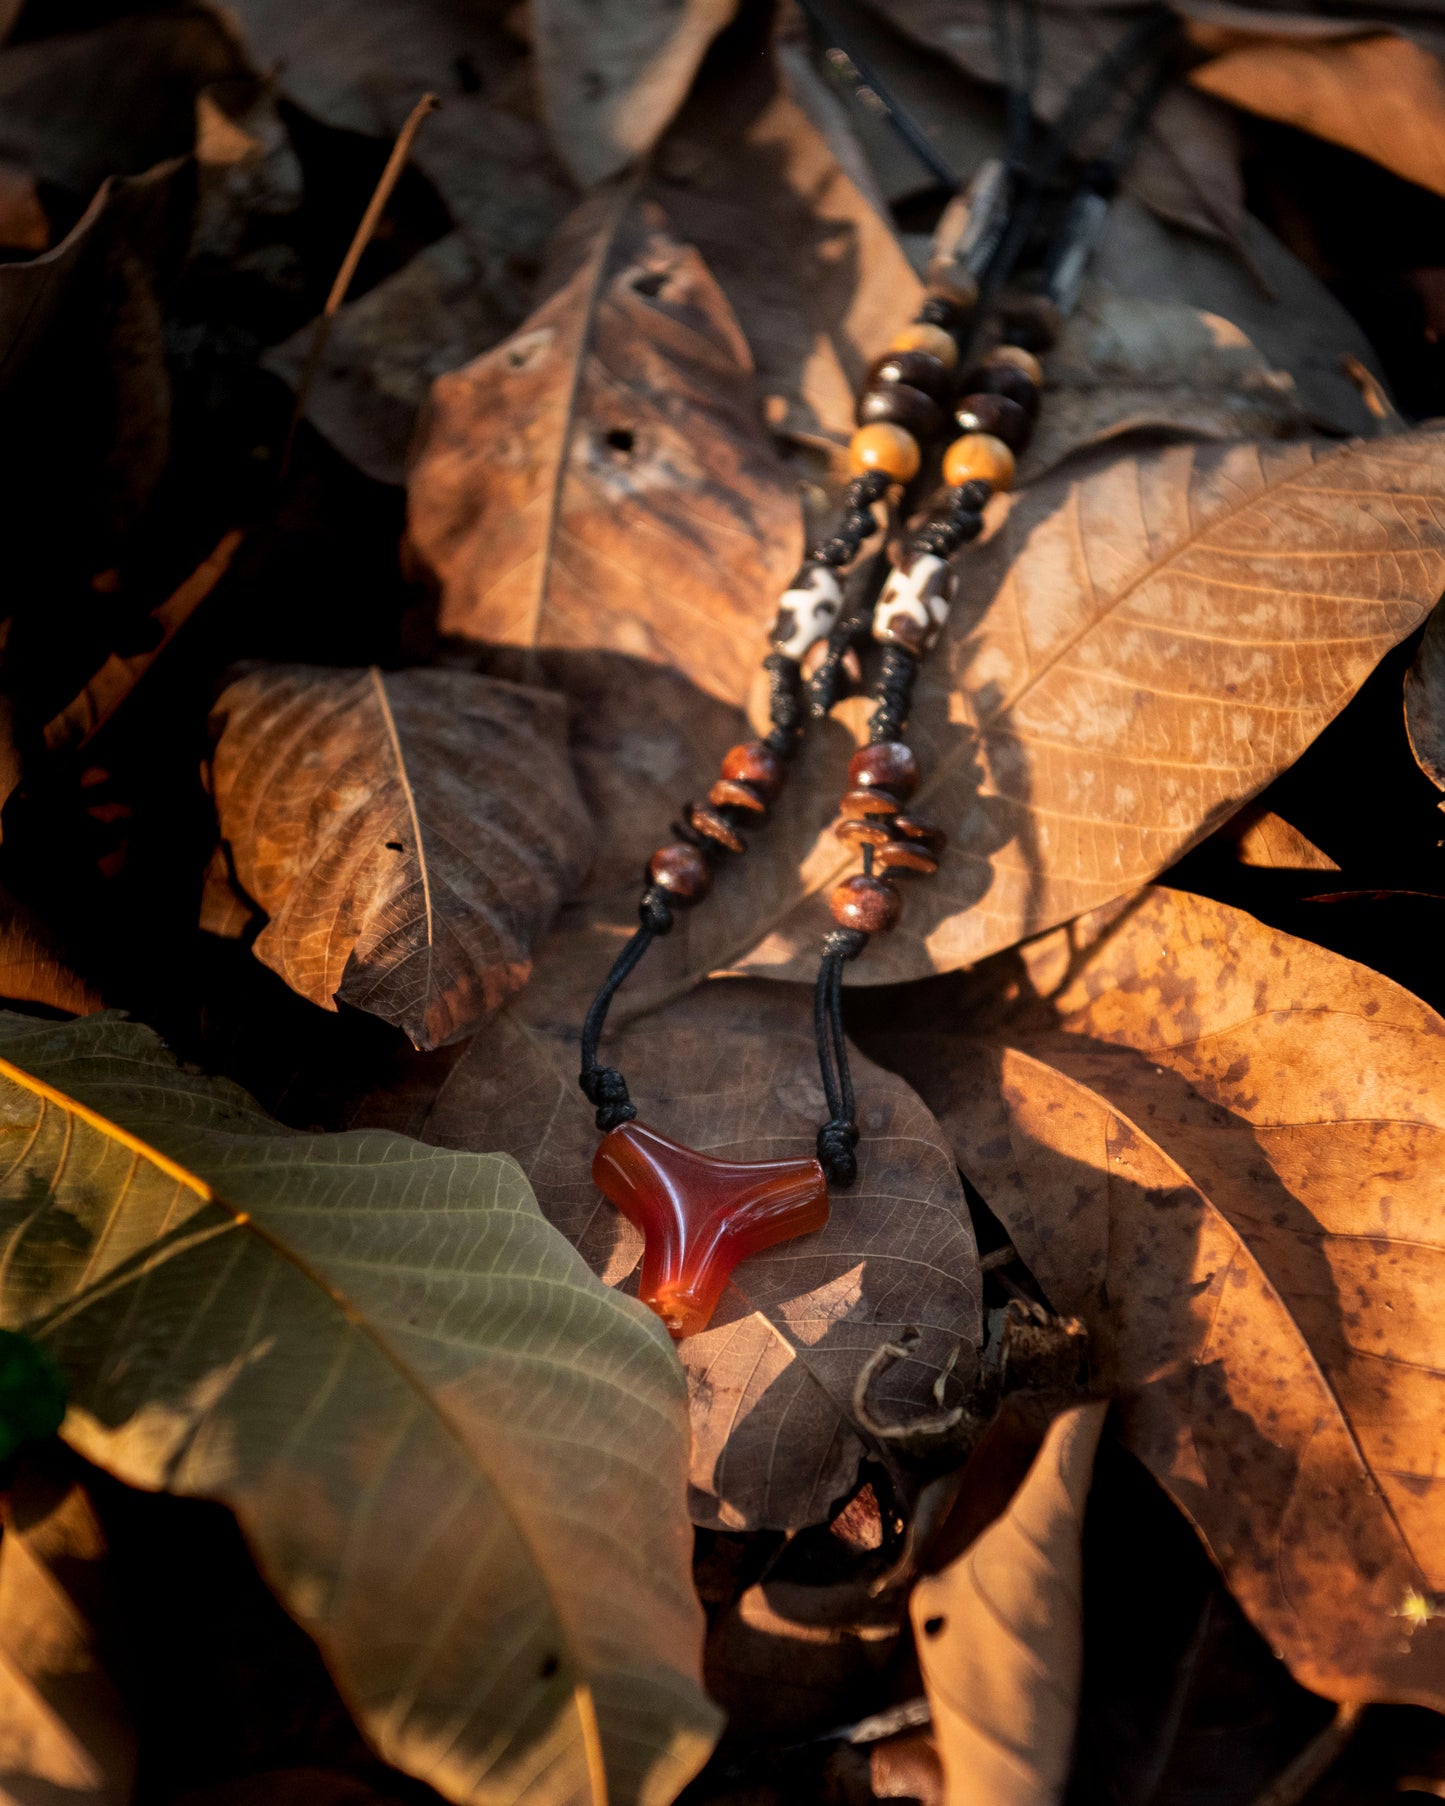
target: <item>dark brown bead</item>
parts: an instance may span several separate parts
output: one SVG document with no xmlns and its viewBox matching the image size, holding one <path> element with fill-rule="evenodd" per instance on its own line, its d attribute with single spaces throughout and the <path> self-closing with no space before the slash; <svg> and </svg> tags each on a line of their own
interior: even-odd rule
<svg viewBox="0 0 1445 1806">
<path fill-rule="evenodd" d="M 702 851 L 682 841 L 659 848 L 653 855 L 648 868 L 652 882 L 662 889 L 674 903 L 686 907 L 701 901 L 710 893 L 713 881 L 713 873 Z"/>
<path fill-rule="evenodd" d="M 850 761 L 848 772 L 850 785 L 864 789 L 884 789 L 905 800 L 912 795 L 919 781 L 919 771 L 915 755 L 905 743 L 894 740 L 859 748 Z"/>
<path fill-rule="evenodd" d="M 898 871 L 932 875 L 938 871 L 938 859 L 920 842 L 896 840 L 874 849 L 874 864 L 886 872 Z"/>
<path fill-rule="evenodd" d="M 901 384 L 920 391 L 941 406 L 948 406 L 955 391 L 955 376 L 941 358 L 923 350 L 892 350 L 877 359 L 870 368 L 866 379 L 865 388 Z"/>
<path fill-rule="evenodd" d="M 766 801 L 754 787 L 737 780 L 722 778 L 713 784 L 708 794 L 708 802 L 717 808 L 731 807 L 742 808 L 765 819 L 767 812 Z"/>
<path fill-rule="evenodd" d="M 888 842 L 891 837 L 889 824 L 882 818 L 876 816 L 871 818 L 841 820 L 834 828 L 836 838 L 848 845 L 857 848 L 867 845 L 880 846 Z"/>
<path fill-rule="evenodd" d="M 1021 450 L 1029 437 L 1032 423 L 1028 412 L 1016 402 L 1001 394 L 979 392 L 965 396 L 959 404 L 955 418 L 963 432 L 985 432 L 999 438 L 1013 450 Z"/>
<path fill-rule="evenodd" d="M 946 837 L 942 830 L 919 818 L 900 814 L 891 821 L 890 826 L 896 836 L 922 846 L 935 856 L 940 855 L 946 845 Z"/>
<path fill-rule="evenodd" d="M 687 812 L 688 823 L 694 831 L 731 852 L 741 853 L 746 851 L 747 844 L 726 817 L 715 808 L 704 805 L 690 805 Z"/>
<path fill-rule="evenodd" d="M 830 896 L 830 910 L 835 921 L 841 926 L 871 934 L 885 933 L 894 927 L 901 914 L 903 899 L 896 886 L 887 880 L 860 874 L 846 879 L 835 887 Z"/>
<path fill-rule="evenodd" d="M 724 756 L 721 763 L 721 775 L 726 779 L 742 782 L 751 786 L 767 801 L 772 801 L 782 788 L 786 773 L 785 763 L 779 755 L 760 740 L 733 745 Z"/>
<path fill-rule="evenodd" d="M 840 811 L 844 816 L 892 816 L 903 808 L 903 799 L 884 789 L 858 789 L 854 788 L 845 793 L 841 800 Z"/>
<path fill-rule="evenodd" d="M 979 392 L 1000 394 L 1020 405 L 1031 415 L 1037 412 L 1040 390 L 1025 373 L 1007 364 L 990 364 L 976 367 L 965 379 L 964 388 L 967 393 Z"/>
<path fill-rule="evenodd" d="M 921 441 L 936 437 L 944 430 L 947 418 L 942 408 L 922 391 L 903 384 L 882 384 L 867 390 L 858 403 L 856 417 L 860 426 L 882 421 L 897 424 Z"/>
</svg>

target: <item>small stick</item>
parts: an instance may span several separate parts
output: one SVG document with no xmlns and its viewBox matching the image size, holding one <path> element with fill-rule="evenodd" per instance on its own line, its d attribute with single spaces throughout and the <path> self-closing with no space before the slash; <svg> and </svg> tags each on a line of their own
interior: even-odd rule
<svg viewBox="0 0 1445 1806">
<path fill-rule="evenodd" d="M 417 102 L 402 127 L 335 278 L 318 321 L 299 383 L 278 472 L 278 482 L 286 475 L 306 401 L 328 341 L 332 322 L 343 304 L 362 257 L 388 203 L 425 118 L 442 105 L 438 95 L 428 92 Z"/>
</svg>

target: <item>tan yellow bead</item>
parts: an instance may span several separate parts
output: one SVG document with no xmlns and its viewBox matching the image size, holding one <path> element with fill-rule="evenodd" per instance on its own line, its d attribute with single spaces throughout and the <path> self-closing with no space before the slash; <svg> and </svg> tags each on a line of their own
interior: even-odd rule
<svg viewBox="0 0 1445 1806">
<path fill-rule="evenodd" d="M 952 442 L 944 454 L 943 471 L 946 482 L 955 489 L 973 480 L 982 480 L 991 484 L 995 490 L 1007 490 L 1012 486 L 1015 472 L 1015 460 L 1011 450 L 1002 440 L 990 434 L 971 432 Z"/>
<path fill-rule="evenodd" d="M 895 351 L 923 351 L 938 358 L 949 369 L 958 364 L 958 347 L 952 335 L 942 327 L 926 322 L 916 322 L 904 328 L 890 342 L 889 349 Z"/>
<path fill-rule="evenodd" d="M 1023 372 L 1036 385 L 1042 386 L 1043 376 L 1042 365 L 1037 357 L 1026 349 L 1015 345 L 1003 344 L 994 348 L 983 360 L 985 364 L 1006 364 Z"/>
<path fill-rule="evenodd" d="M 907 483 L 918 473 L 921 461 L 920 447 L 913 436 L 901 427 L 893 423 L 875 422 L 860 428 L 852 437 L 849 448 L 851 468 L 856 475 L 869 471 L 879 471 L 900 483 Z"/>
</svg>

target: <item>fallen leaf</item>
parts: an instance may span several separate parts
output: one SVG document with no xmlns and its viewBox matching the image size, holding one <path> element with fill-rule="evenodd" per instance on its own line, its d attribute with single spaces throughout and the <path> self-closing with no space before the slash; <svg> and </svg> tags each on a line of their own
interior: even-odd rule
<svg viewBox="0 0 1445 1806">
<path fill-rule="evenodd" d="M 543 105 L 555 141 L 575 178 L 584 188 L 613 176 L 651 148 L 683 102 L 709 43 L 733 17 L 738 0 L 585 0 L 538 0 L 531 13 Z"/>
<path fill-rule="evenodd" d="M 1342 37 L 1329 28 L 1313 41 L 1268 36 L 1269 15 L 1263 15 L 1259 40 L 1230 48 L 1191 72 L 1192 86 L 1251 113 L 1273 119 L 1342 146 L 1435 193 L 1445 195 L 1445 72 L 1438 58 L 1407 37 L 1356 26 L 1361 35 Z"/>
<path fill-rule="evenodd" d="M 1445 608 L 1437 605 L 1427 623 L 1418 652 L 1405 679 L 1405 717 L 1411 748 L 1420 767 L 1438 788 L 1445 790 Z"/>
<path fill-rule="evenodd" d="M 51 1447 L 28 1452 L 20 1461 L 0 1503 L 0 1786 L 13 1806 L 46 1806 L 61 1799 L 73 1806 L 129 1806 L 137 1771 L 135 1737 L 123 1700 L 105 1665 L 103 1651 L 108 1624 L 105 1534 L 82 1484 L 68 1469 L 73 1459 Z"/>
<path fill-rule="evenodd" d="M 45 251 L 51 243 L 50 221 L 38 192 L 33 174 L 21 165 L 7 161 L 0 161 L 0 247 L 12 252 L 36 253 Z"/>
<path fill-rule="evenodd" d="M 739 1268 L 709 1329 L 677 1345 L 689 1378 L 692 1414 L 692 1509 L 695 1522 L 722 1529 L 787 1528 L 824 1521 L 850 1488 L 868 1441 L 852 1418 L 852 1388 L 871 1354 L 910 1323 L 924 1331 L 912 1360 L 893 1367 L 871 1394 L 880 1416 L 895 1421 L 936 1411 L 931 1388 L 958 1350 L 957 1380 L 966 1383 L 980 1335 L 978 1262 L 962 1188 L 938 1130 L 907 1086 L 862 1060 L 855 1069 L 861 1137 L 857 1184 L 833 1197 L 826 1229 L 759 1254 Z M 585 950 L 543 947 L 536 984 L 474 1040 L 429 1097 L 387 1095 L 366 1101 L 359 1120 L 387 1121 L 442 1147 L 473 1147 L 480 1137 L 519 1160 L 544 1213 L 609 1285 L 632 1284 L 642 1238 L 594 1189 L 589 1171 L 598 1131 L 577 1083 L 575 970 L 558 986 L 550 966 L 578 967 L 596 984 L 611 956 L 598 937 Z M 810 1156 L 826 1113 L 812 1031 L 811 1002 L 794 989 L 730 982 L 706 987 L 635 1027 L 606 1037 L 603 1056 L 625 1071 L 641 1120 L 689 1146 L 737 1160 Z"/>
<path fill-rule="evenodd" d="M 1018 1491 L 1002 1515 L 942 1571 L 919 1579 L 909 1605 L 945 1781 L 944 1806 L 1053 1806 L 1063 1798 L 1074 1743 L 1082 1670 L 1082 1536 L 1084 1504 L 1107 1404 L 1095 1401 L 1066 1409 L 1055 1419 Z"/>
<path fill-rule="evenodd" d="M 1235 859 L 1242 865 L 1257 868 L 1290 871 L 1340 871 L 1339 865 L 1283 817 L 1258 805 L 1249 805 L 1219 831 L 1219 837 L 1232 845 Z"/>
<path fill-rule="evenodd" d="M 302 995 L 329 1010 L 344 1002 L 399 1025 L 419 1048 L 435 1047 L 466 1034 L 528 980 L 533 944 L 588 863 L 592 832 L 566 757 L 564 705 L 547 693 L 457 671 L 360 672 L 288 666 L 253 671 L 226 689 L 214 713 L 213 792 L 236 878 L 268 916 L 253 951 Z"/>
<path fill-rule="evenodd" d="M 851 982 L 879 984 L 965 964 L 1138 886 L 1175 859 L 1290 764 L 1346 702 L 1387 650 L 1416 626 L 1445 578 L 1445 435 L 1423 430 L 1341 449 L 1313 442 L 1170 448 L 1078 463 L 1003 503 L 988 536 L 958 558 L 962 587 L 945 637 L 923 668 L 911 730 L 925 775 L 915 802 L 950 838 L 938 877 L 910 893 L 900 927 L 848 970 Z M 708 904 L 687 922 L 689 967 L 810 979 L 827 918 L 825 893 L 851 865 L 828 825 L 844 784 L 843 739 L 863 737 L 868 705 L 857 699 L 836 710 L 831 742 L 804 748 L 773 824 L 752 846 L 745 881 L 722 876 Z M 810 847 L 798 866 L 789 849 Z"/>
<path fill-rule="evenodd" d="M 89 1014 L 103 1007 L 99 993 L 71 964 L 52 931 L 35 913 L 0 886 L 0 997 L 11 1003 L 36 1005 L 73 1015 Z"/>
<path fill-rule="evenodd" d="M 960 1161 L 1055 1306 L 1085 1320 L 1101 1387 L 1123 1395 L 1122 1437 L 1193 1521 L 1253 1624 L 1307 1687 L 1339 1701 L 1402 1700 L 1436 1706 L 1445 1695 L 1445 1623 L 1400 1618 L 1409 1595 L 1431 1597 L 1445 1582 L 1438 1528 L 1445 1493 L 1434 1462 L 1445 1420 L 1434 1296 L 1444 1255 L 1435 1196 L 1444 1113 L 1445 1022 L 1392 981 L 1208 899 L 1158 888 L 1045 937 L 984 976 L 971 996 L 941 986 L 925 1024 L 868 1043 L 918 1085 L 954 1138 Z"/>
<path fill-rule="evenodd" d="M 443 1154 L 382 1133 L 325 1137 L 282 1129 L 233 1086 L 181 1073 L 148 1029 L 104 1015 L 61 1027 L 0 1018 L 0 1104 L 17 1144 L 4 1202 L 4 1320 L 33 1330 L 68 1378 L 70 1444 L 129 1484 L 228 1503 L 285 1607 L 319 1644 L 342 1691 L 383 1757 L 457 1801 L 668 1801 L 704 1758 L 716 1721 L 697 1684 L 701 1618 L 690 1587 L 682 1483 L 686 1457 L 681 1378 L 664 1331 L 644 1309 L 605 1290 L 544 1223 L 515 1164 L 500 1155 Z"/>
</svg>

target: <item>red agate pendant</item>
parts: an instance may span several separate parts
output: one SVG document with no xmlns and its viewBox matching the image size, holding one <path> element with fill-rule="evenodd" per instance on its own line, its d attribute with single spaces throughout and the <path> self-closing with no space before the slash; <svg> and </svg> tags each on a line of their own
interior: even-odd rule
<svg viewBox="0 0 1445 1806">
<path fill-rule="evenodd" d="M 752 1253 L 821 1228 L 829 1216 L 827 1181 L 819 1160 L 807 1158 L 741 1163 L 720 1160 L 682 1146 L 631 1120 L 605 1134 L 594 1157 L 592 1172 L 597 1187 L 642 1231 L 645 1241 L 639 1295 L 663 1320 L 676 1339 L 705 1329 L 735 1267 Z"/>
</svg>

